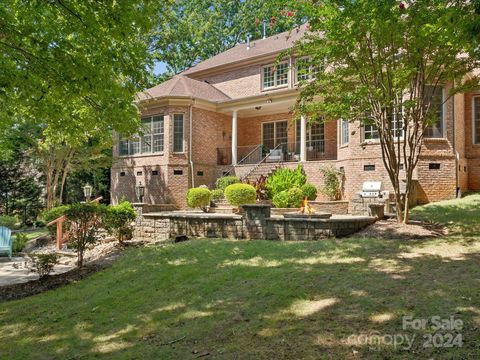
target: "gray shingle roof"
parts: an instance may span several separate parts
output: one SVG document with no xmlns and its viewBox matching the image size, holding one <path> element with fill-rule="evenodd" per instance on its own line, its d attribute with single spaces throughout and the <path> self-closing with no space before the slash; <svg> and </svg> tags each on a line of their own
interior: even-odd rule
<svg viewBox="0 0 480 360">
<path fill-rule="evenodd" d="M 249 50 L 245 43 L 239 44 L 230 49 L 204 61 L 188 69 L 182 73 L 186 75 L 193 74 L 197 72 L 215 68 L 216 67 L 224 65 L 243 61 L 248 59 L 275 53 L 291 48 L 294 44 L 294 43 L 302 38 L 307 30 L 307 23 L 290 31 L 285 32 L 263 39 L 252 41 Z"/>
<path fill-rule="evenodd" d="M 231 99 L 229 97 L 218 89 L 208 83 L 199 81 L 182 75 L 176 75 L 169 80 L 156 86 L 146 90 L 138 94 L 138 100 L 142 101 L 143 100 L 173 96 L 189 96 L 214 102 Z"/>
</svg>

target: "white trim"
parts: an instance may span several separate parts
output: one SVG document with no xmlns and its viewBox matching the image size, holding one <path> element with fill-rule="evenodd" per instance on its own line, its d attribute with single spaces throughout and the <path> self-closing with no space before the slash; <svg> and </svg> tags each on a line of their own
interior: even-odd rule
<svg viewBox="0 0 480 360">
<path fill-rule="evenodd" d="M 340 147 L 345 146 L 347 146 L 349 143 L 350 138 L 349 127 L 350 122 L 349 121 L 344 119 L 340 119 L 339 122 L 339 143 Z M 344 142 L 343 141 L 343 124 L 344 120 L 347 124 L 347 131 L 348 141 Z"/>
<path fill-rule="evenodd" d="M 471 106 L 472 112 L 472 144 L 475 145 L 480 145 L 480 142 L 476 142 L 475 138 L 476 138 L 475 116 L 476 109 L 475 100 L 475 99 L 479 98 L 480 100 L 480 95 L 473 95 L 472 98 L 472 108 Z M 480 118 L 478 120 L 480 123 Z"/>
<path fill-rule="evenodd" d="M 273 63 L 261 66 L 261 82 L 260 87 L 262 91 L 267 90 L 284 88 L 288 88 L 290 83 L 290 78 L 289 59 L 282 61 L 277 64 Z M 285 84 L 277 85 L 277 76 L 278 66 L 283 64 L 287 64 L 287 83 Z M 274 85 L 272 86 L 265 87 L 264 84 L 264 69 L 269 67 L 274 67 L 275 71 L 273 75 L 273 79 Z"/>
<path fill-rule="evenodd" d="M 445 122 L 447 108 L 446 107 L 446 98 L 445 93 L 446 95 L 446 89 L 444 84 L 438 84 L 436 85 L 428 84 L 425 86 L 436 87 L 440 87 L 442 90 L 442 112 L 441 116 L 442 116 L 441 120 L 441 124 L 442 132 L 441 136 L 424 136 L 424 139 L 446 139 L 446 120 Z"/>
<path fill-rule="evenodd" d="M 277 120 L 271 121 L 261 122 L 261 142 L 262 146 L 264 146 L 263 129 L 264 124 L 267 124 L 281 122 L 287 122 L 287 143 L 286 143 L 288 146 L 288 119 L 285 119 L 281 120 Z M 274 147 L 278 145 L 279 144 L 275 144 L 277 140 L 276 133 L 276 127 L 274 124 Z"/>
</svg>

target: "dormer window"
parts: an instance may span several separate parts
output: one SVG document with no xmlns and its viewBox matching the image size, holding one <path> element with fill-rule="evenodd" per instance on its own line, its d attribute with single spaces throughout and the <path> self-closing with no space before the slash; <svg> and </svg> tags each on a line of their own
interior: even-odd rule
<svg viewBox="0 0 480 360">
<path fill-rule="evenodd" d="M 264 90 L 273 88 L 284 87 L 288 85 L 288 75 L 289 69 L 288 62 L 283 62 L 277 65 L 269 65 L 263 67 L 262 78 L 262 87 Z"/>
</svg>

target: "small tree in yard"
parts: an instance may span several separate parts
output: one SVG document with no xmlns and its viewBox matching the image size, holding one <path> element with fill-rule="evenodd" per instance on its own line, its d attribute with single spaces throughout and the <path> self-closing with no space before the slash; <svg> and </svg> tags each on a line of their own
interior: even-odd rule
<svg viewBox="0 0 480 360">
<path fill-rule="evenodd" d="M 125 239 L 132 237 L 133 230 L 132 223 L 136 218 L 137 215 L 131 204 L 127 201 L 124 201 L 119 204 L 115 206 L 111 206 L 107 207 L 105 217 L 105 228 L 109 234 L 114 235 L 121 245 Z"/>
<path fill-rule="evenodd" d="M 77 266 L 82 268 L 83 264 L 84 253 L 88 246 L 95 244 L 97 232 L 101 224 L 102 217 L 104 210 L 102 206 L 95 203 L 78 203 L 70 206 L 66 213 L 67 218 L 70 223 L 69 238 L 70 243 L 77 252 Z"/>
<path fill-rule="evenodd" d="M 428 1 L 360 0 L 354 1 L 326 0 L 319 3 L 312 1 L 301 2 L 290 1 L 292 7 L 307 7 L 310 32 L 292 51 L 298 56 L 309 56 L 309 60 L 302 66 L 302 71 L 316 72 L 314 80 L 303 83 L 296 111 L 313 119 L 318 118 L 319 114 L 326 120 L 348 119 L 374 125 L 378 131 L 383 162 L 394 190 L 398 222 L 408 222 L 409 200 L 412 195 L 413 173 L 421 154 L 424 137 L 433 136 L 444 136 L 440 117 L 441 107 L 453 94 L 476 86 L 479 82 L 475 77 L 467 76 L 478 64 L 478 38 L 471 33 L 471 24 L 479 18 L 471 1 Z M 405 198 L 402 197 L 400 175 L 402 163 L 405 180 Z"/>
</svg>

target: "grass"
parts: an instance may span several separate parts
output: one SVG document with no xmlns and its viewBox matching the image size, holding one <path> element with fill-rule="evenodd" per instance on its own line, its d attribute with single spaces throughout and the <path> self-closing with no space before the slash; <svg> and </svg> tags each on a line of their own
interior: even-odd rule
<svg viewBox="0 0 480 360">
<path fill-rule="evenodd" d="M 24 233 L 27 237 L 28 240 L 31 240 L 44 235 L 48 234 L 48 230 L 45 228 L 39 228 L 41 229 L 37 229 L 29 231 L 23 231 L 20 233 Z M 16 234 L 12 235 L 15 236 L 15 235 Z"/>
<path fill-rule="evenodd" d="M 0 358 L 17 359 L 189 359 L 197 357 L 223 359 L 297 359 L 478 358 L 480 351 L 480 277 L 479 194 L 458 200 L 415 208 L 413 215 L 448 224 L 452 229 L 448 237 L 423 240 L 398 241 L 353 238 L 315 242 L 290 242 L 199 240 L 161 247 L 130 248 L 114 266 L 75 284 L 18 301 L 0 304 Z M 462 320 L 463 347 L 455 348 L 423 348 L 424 337 L 434 333 L 430 327 L 424 330 L 402 329 L 402 316 L 426 319 L 453 316 Z M 377 335 L 400 335 L 417 336 L 410 351 L 386 343 L 374 346 L 351 343 L 352 335 L 374 340 Z"/>
</svg>

